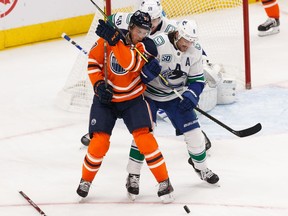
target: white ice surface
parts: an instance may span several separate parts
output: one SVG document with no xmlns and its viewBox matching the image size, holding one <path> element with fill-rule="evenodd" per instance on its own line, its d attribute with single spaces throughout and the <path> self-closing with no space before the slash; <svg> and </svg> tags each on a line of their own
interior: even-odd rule
<svg viewBox="0 0 288 216">
<path fill-rule="evenodd" d="M 80 150 L 80 137 L 87 131 L 88 121 L 88 114 L 79 114 L 62 111 L 54 105 L 55 97 L 63 86 L 77 56 L 77 50 L 62 39 L 0 51 L 0 96 L 1 100 L 0 111 L 0 216 L 40 215 L 17 191 L 23 190 L 48 215 L 76 216 L 81 215 L 124 215 L 158 215 L 187 215 L 182 206 L 187 205 L 195 216 L 288 216 L 288 156 L 288 71 L 288 36 L 287 1 L 279 1 L 282 8 L 280 34 L 262 38 L 257 36 L 257 26 L 266 20 L 265 12 L 260 4 L 250 6 L 251 60 L 253 90 L 239 92 L 235 103 L 231 105 L 218 106 L 209 113 L 237 131 L 260 122 L 264 128 L 257 135 L 244 138 L 238 138 L 205 117 L 200 116 L 201 125 L 212 141 L 212 148 L 209 153 L 209 167 L 220 176 L 219 187 L 209 185 L 198 178 L 187 161 L 188 156 L 182 137 L 175 137 L 173 128 L 167 123 L 159 122 L 155 134 L 166 161 L 172 183 L 175 190 L 175 202 L 167 205 L 162 204 L 157 196 L 157 184 L 146 166 L 142 169 L 140 195 L 133 204 L 127 199 L 125 190 L 126 168 L 131 136 L 120 119 L 117 124 L 111 139 L 111 146 L 102 166 L 93 183 L 89 196 L 84 204 L 77 203 L 76 189 L 81 175 L 81 167 L 86 150 Z M 84 37 L 76 37 L 75 40 L 81 41 Z"/>
</svg>

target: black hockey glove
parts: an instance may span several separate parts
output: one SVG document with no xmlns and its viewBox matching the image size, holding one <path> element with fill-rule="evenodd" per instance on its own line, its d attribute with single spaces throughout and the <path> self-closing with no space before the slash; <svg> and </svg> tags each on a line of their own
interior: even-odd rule
<svg viewBox="0 0 288 216">
<path fill-rule="evenodd" d="M 150 59 L 149 60 L 144 66 L 143 66 L 141 74 L 141 80 L 146 84 L 148 83 L 154 79 L 160 74 L 161 70 L 162 67 L 159 65 L 159 61 L 154 58 Z"/>
<path fill-rule="evenodd" d="M 106 88 L 105 83 L 105 81 L 104 80 L 100 80 L 96 82 L 94 86 L 94 91 L 97 96 L 98 96 L 99 100 L 102 104 L 110 104 L 113 96 L 113 90 L 112 86 L 108 84 Z"/>
<path fill-rule="evenodd" d="M 120 33 L 115 29 L 108 23 L 107 23 L 103 20 L 100 19 L 96 30 L 96 34 L 104 39 L 108 42 L 110 46 L 115 46 L 120 39 Z"/>
<path fill-rule="evenodd" d="M 196 94 L 191 90 L 188 90 L 186 91 L 182 94 L 183 100 L 182 99 L 178 105 L 178 107 L 181 111 L 185 112 L 183 111 L 190 111 L 196 107 L 198 103 L 199 100 Z"/>
</svg>

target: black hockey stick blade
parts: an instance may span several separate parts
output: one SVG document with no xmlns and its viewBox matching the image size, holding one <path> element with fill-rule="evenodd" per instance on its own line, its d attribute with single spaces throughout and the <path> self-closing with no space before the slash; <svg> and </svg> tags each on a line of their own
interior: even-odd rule
<svg viewBox="0 0 288 216">
<path fill-rule="evenodd" d="M 257 124 L 249 128 L 237 131 L 233 130 L 231 132 L 239 137 L 245 137 L 250 136 L 257 133 L 262 129 L 262 125 L 259 123 L 257 123 Z"/>
<path fill-rule="evenodd" d="M 210 115 L 209 114 L 198 107 L 195 107 L 195 111 L 196 110 L 210 119 L 230 132 L 239 137 L 246 137 L 254 134 L 258 132 L 262 129 L 262 125 L 259 123 L 255 125 L 252 127 L 245 129 L 237 131 L 231 128 L 222 122 Z"/>
</svg>

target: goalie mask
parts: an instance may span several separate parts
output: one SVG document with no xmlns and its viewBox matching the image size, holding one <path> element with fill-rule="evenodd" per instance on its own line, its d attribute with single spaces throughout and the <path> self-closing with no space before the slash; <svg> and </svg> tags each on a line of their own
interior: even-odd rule
<svg viewBox="0 0 288 216">
<path fill-rule="evenodd" d="M 180 21 L 177 26 L 178 36 L 177 40 L 178 40 L 183 37 L 185 39 L 190 42 L 194 42 L 198 40 L 198 31 L 196 22 L 193 20 L 189 20 L 185 19 L 181 21 Z"/>
<path fill-rule="evenodd" d="M 162 12 L 163 10 L 161 5 L 159 1 L 160 0 L 143 0 L 141 4 L 140 5 L 139 10 L 143 12 L 149 13 L 149 16 L 150 14 L 152 20 L 155 19 L 162 18 Z"/>
</svg>

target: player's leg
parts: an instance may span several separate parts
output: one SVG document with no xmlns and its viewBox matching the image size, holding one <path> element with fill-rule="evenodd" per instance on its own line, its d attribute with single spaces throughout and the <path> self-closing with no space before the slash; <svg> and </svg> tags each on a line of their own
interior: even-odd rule
<svg viewBox="0 0 288 216">
<path fill-rule="evenodd" d="M 216 174 L 214 174 L 211 170 L 207 168 L 207 158 L 205 146 L 205 137 L 203 133 L 200 128 L 196 113 L 194 111 L 190 111 L 180 112 L 178 108 L 178 104 L 181 100 L 177 98 L 169 102 L 166 106 L 167 107 L 165 110 L 177 132 L 184 135 L 184 139 L 186 143 L 189 156 L 189 161 L 192 161 L 194 165 L 193 167 L 196 172 L 200 177 L 201 179 L 206 181 L 212 184 L 218 182 L 219 178 Z"/>
<path fill-rule="evenodd" d="M 107 109 L 107 105 L 104 105 L 99 102 L 97 97 L 94 98 L 90 114 L 89 133 L 93 135 L 86 153 L 82 167 L 82 176 L 79 185 L 77 189 L 77 194 L 82 197 L 86 197 L 87 196 L 92 182 L 101 166 L 103 159 L 107 152 L 109 148 L 110 142 L 110 136 L 116 120 L 116 115 L 112 111 L 112 109 Z"/>
<path fill-rule="evenodd" d="M 173 201 L 173 197 L 171 193 L 173 192 L 173 188 L 169 180 L 168 172 L 166 166 L 163 155 L 162 154 L 158 147 L 158 143 L 151 132 L 152 126 L 152 117 L 150 112 L 150 108 L 147 102 L 143 97 L 139 97 L 130 102 L 129 108 L 125 110 L 122 117 L 126 125 L 133 137 L 138 148 L 140 153 L 144 155 L 148 167 L 154 176 L 156 180 L 159 184 L 158 196 L 165 202 L 169 202 Z"/>
<path fill-rule="evenodd" d="M 280 31 L 279 27 L 280 25 L 280 13 L 279 6 L 276 0 L 262 0 L 262 4 L 265 10 L 268 17 L 268 18 L 265 22 L 258 26 L 258 35 L 261 36 L 266 36 L 279 33 Z"/>
<path fill-rule="evenodd" d="M 141 154 L 134 140 L 133 139 L 131 146 L 129 154 L 129 158 L 127 166 L 128 178 L 127 176 L 126 186 L 128 193 L 129 198 L 135 201 L 136 195 L 140 194 L 139 193 L 140 187 L 140 179 L 141 169 L 145 158 L 143 154 Z M 153 121 L 154 123 L 156 120 L 156 114 L 157 108 L 153 102 L 154 101 L 147 100 L 149 104 Z"/>
</svg>

